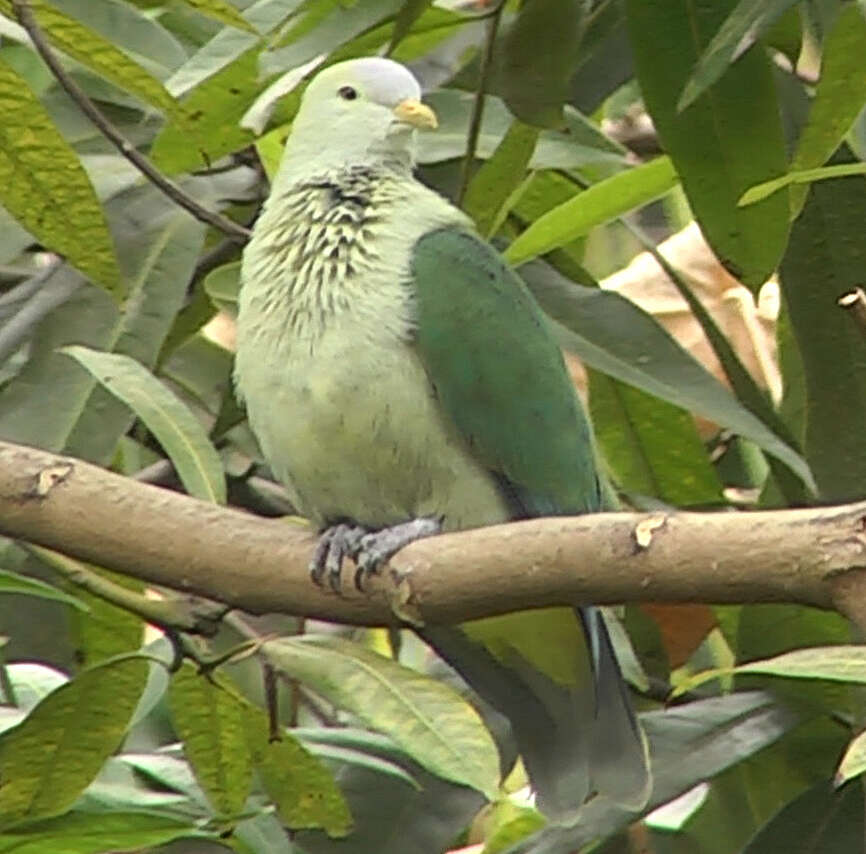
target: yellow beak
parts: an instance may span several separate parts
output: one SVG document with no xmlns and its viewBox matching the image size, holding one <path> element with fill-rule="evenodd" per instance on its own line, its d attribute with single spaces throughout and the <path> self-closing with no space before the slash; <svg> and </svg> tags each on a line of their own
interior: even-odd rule
<svg viewBox="0 0 866 854">
<path fill-rule="evenodd" d="M 393 111 L 397 118 L 417 128 L 436 129 L 438 125 L 437 117 L 431 108 L 417 100 L 413 99 L 406 99 L 398 104 Z"/>
</svg>

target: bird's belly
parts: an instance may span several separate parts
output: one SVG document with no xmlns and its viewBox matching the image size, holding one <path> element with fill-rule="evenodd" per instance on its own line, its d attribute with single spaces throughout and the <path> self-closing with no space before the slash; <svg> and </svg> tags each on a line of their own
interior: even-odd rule
<svg viewBox="0 0 866 854">
<path fill-rule="evenodd" d="M 452 426 L 442 417 L 421 363 L 409 346 L 398 342 L 372 343 L 368 340 L 361 347 L 343 344 L 358 338 L 336 333 L 324 335 L 313 354 L 291 355 L 287 360 L 256 371 L 254 387 L 242 383 L 251 424 L 277 477 L 286 484 L 300 511 L 321 525 L 347 519 L 375 528 L 422 516 L 441 516 L 447 530 L 504 522 L 509 513 L 489 473 L 474 460 Z"/>
</svg>

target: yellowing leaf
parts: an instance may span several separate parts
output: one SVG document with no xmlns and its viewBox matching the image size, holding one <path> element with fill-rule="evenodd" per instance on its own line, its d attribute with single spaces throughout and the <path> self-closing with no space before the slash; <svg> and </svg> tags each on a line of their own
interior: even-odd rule
<svg viewBox="0 0 866 854">
<path fill-rule="evenodd" d="M 88 177 L 75 152 L 59 132 L 25 81 L 10 67 L 0 60 L 0 179 L 0 203 L 46 247 L 62 255 L 84 274 L 117 296 L 121 295 L 121 279 L 114 248 L 103 211 Z"/>
</svg>

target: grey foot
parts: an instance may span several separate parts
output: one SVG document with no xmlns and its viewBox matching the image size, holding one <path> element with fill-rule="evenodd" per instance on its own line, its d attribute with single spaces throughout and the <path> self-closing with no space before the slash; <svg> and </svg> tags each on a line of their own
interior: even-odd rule
<svg viewBox="0 0 866 854">
<path fill-rule="evenodd" d="M 423 517 L 366 534 L 360 540 L 360 548 L 355 556 L 357 567 L 354 577 L 354 585 L 360 592 L 363 588 L 363 581 L 366 576 L 376 572 L 381 565 L 402 548 L 414 541 L 441 533 L 442 524 L 440 518 Z"/>
<path fill-rule="evenodd" d="M 361 526 L 346 524 L 338 524 L 327 529 L 322 533 L 310 562 L 309 567 L 312 580 L 318 585 L 322 585 L 325 575 L 327 575 L 329 585 L 334 591 L 339 593 L 342 564 L 345 557 L 357 558 L 363 538 L 369 533 L 368 529 Z"/>
<path fill-rule="evenodd" d="M 339 524 L 326 529 L 321 536 L 309 565 L 312 581 L 321 586 L 326 576 L 330 588 L 339 594 L 341 587 L 341 573 L 343 561 L 347 557 L 354 559 L 358 567 L 354 576 L 355 587 L 362 591 L 364 577 L 373 573 L 395 553 L 413 541 L 437 534 L 441 531 L 441 519 L 424 517 L 373 532 L 364 527 L 350 524 Z"/>
</svg>

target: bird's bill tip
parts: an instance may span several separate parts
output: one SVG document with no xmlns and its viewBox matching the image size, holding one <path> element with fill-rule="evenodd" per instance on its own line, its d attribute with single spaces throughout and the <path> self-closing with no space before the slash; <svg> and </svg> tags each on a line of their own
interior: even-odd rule
<svg viewBox="0 0 866 854">
<path fill-rule="evenodd" d="M 438 121 L 435 113 L 430 107 L 418 100 L 409 98 L 402 101 L 394 108 L 394 114 L 398 119 L 411 125 L 417 128 L 436 129 L 438 125 Z"/>
</svg>

